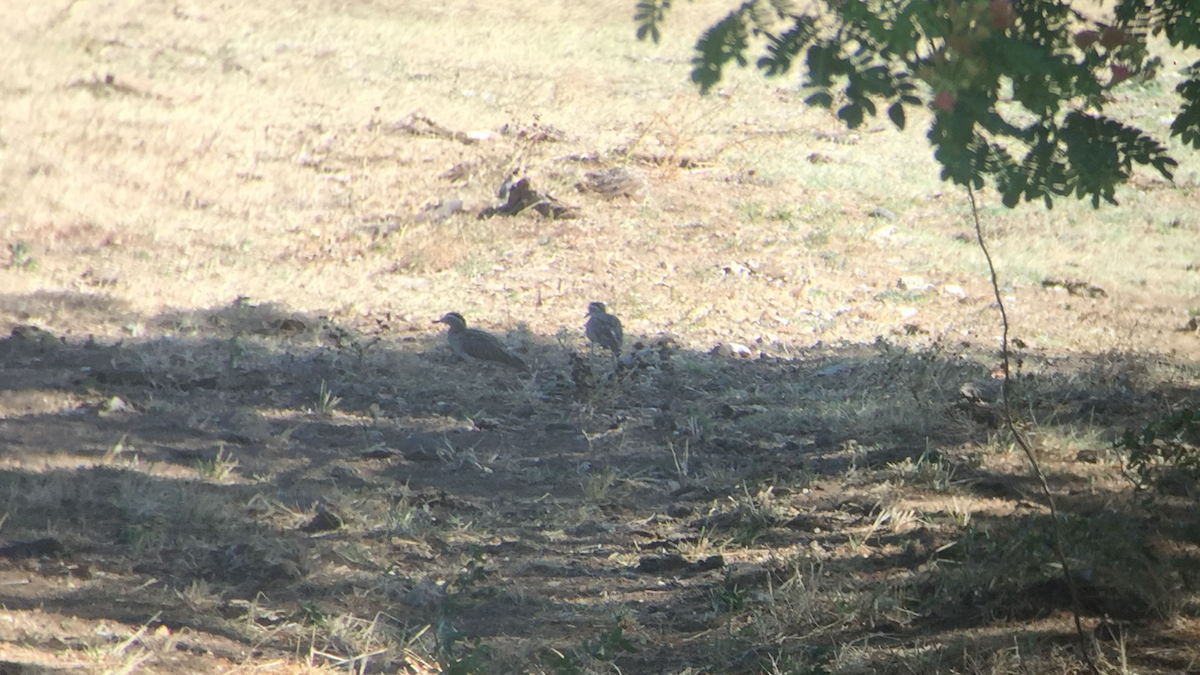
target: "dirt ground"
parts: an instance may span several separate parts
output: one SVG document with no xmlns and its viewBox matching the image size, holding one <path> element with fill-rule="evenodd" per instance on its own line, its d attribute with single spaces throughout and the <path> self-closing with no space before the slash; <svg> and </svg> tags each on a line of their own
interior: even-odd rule
<svg viewBox="0 0 1200 675">
<path fill-rule="evenodd" d="M 938 181 L 917 110 L 903 133 L 880 120 L 851 132 L 820 111 L 804 110 L 796 81 L 737 72 L 718 94 L 702 99 L 687 84 L 690 42 L 728 6 L 706 1 L 680 8 L 661 47 L 635 42 L 630 7 L 364 1 L 159 4 L 116 0 L 104 4 L 9 2 L 0 16 L 0 218 L 0 472 L 0 673 L 428 672 L 465 673 L 1083 673 L 1041 484 L 999 420 L 999 318 L 964 196 Z M 1092 658 L 1104 672 L 1200 673 L 1200 529 L 1193 480 L 1167 473 L 1156 490 L 1134 491 L 1118 438 L 1196 402 L 1200 162 L 1178 147 L 1175 183 L 1142 174 L 1104 211 L 1070 203 L 1005 210 L 984 192 L 982 215 L 1013 329 L 1015 387 L 1010 400 L 1056 495 Z M 1165 138 L 1181 58 L 1169 52 L 1160 80 L 1122 85 L 1112 109 Z M 530 374 L 455 357 L 436 318 L 452 310 L 497 336 L 532 367 Z M 588 303 L 600 300 L 625 322 L 621 359 L 590 350 L 582 330 Z M 525 177 L 551 212 L 509 215 L 497 190 L 512 176 Z"/>
</svg>

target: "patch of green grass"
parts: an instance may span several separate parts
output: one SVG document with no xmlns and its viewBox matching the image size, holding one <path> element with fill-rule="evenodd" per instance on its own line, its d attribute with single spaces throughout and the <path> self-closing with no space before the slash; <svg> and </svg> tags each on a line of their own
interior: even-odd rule
<svg viewBox="0 0 1200 675">
<path fill-rule="evenodd" d="M 443 675 L 478 675 L 487 672 L 487 664 L 495 650 L 478 637 L 472 638 L 443 620 L 437 623 L 435 634 L 437 642 L 437 659 Z"/>
<path fill-rule="evenodd" d="M 725 516 L 719 520 L 726 525 L 725 531 L 729 532 L 731 543 L 738 546 L 749 546 L 769 530 L 785 522 L 787 515 L 779 501 L 775 499 L 772 487 L 768 487 L 751 494 L 749 486 L 743 483 L 740 492 L 728 497 L 727 503 L 722 510 Z"/>
<path fill-rule="evenodd" d="M 883 303 L 898 304 L 920 304 L 925 302 L 929 299 L 929 295 L 925 292 L 913 290 L 903 290 L 892 288 L 875 295 L 874 299 L 879 302 Z"/>
<path fill-rule="evenodd" d="M 915 459 L 908 457 L 899 462 L 889 463 L 880 473 L 894 481 L 897 485 L 927 488 L 939 492 L 945 492 L 951 489 L 955 482 L 957 467 L 939 454 L 926 451 Z"/>
<path fill-rule="evenodd" d="M 585 672 L 596 672 L 599 664 L 610 663 L 623 654 L 636 653 L 637 649 L 625 633 L 624 625 L 619 617 L 613 621 L 613 625 L 595 637 L 586 638 L 573 647 L 565 649 L 545 648 L 542 653 L 541 661 L 549 670 L 557 675 L 580 675 Z"/>
<path fill-rule="evenodd" d="M 341 398 L 334 395 L 323 379 L 319 386 L 316 403 L 315 412 L 318 416 L 325 418 L 331 417 L 341 402 Z"/>
<path fill-rule="evenodd" d="M 607 468 L 597 469 L 586 473 L 582 479 L 582 488 L 585 499 L 592 504 L 601 504 L 607 502 L 610 498 L 610 491 L 617 481 L 619 477 L 615 470 Z"/>
<path fill-rule="evenodd" d="M 817 249 L 821 249 L 829 245 L 830 241 L 830 236 L 832 229 L 832 225 L 824 225 L 813 229 L 808 232 L 802 237 L 801 241 L 804 246 L 810 250 Z"/>
<path fill-rule="evenodd" d="M 466 255 L 453 266 L 459 276 L 470 279 L 475 279 L 491 273 L 495 267 L 495 261 L 491 256 L 477 253 Z"/>
<path fill-rule="evenodd" d="M 197 473 L 202 479 L 218 483 L 225 483 L 232 477 L 233 473 L 238 467 L 239 463 L 226 448 L 222 443 L 213 459 L 196 459 L 195 466 Z"/>
<path fill-rule="evenodd" d="M 37 259 L 33 256 L 32 248 L 24 241 L 18 241 L 9 245 L 9 249 L 10 259 L 8 265 L 9 269 L 29 271 L 36 271 L 40 268 L 40 264 Z"/>
<path fill-rule="evenodd" d="M 733 207 L 734 211 L 738 214 L 741 220 L 750 224 L 755 224 L 764 219 L 769 212 L 769 207 L 761 201 L 744 201 L 735 203 Z"/>
</svg>

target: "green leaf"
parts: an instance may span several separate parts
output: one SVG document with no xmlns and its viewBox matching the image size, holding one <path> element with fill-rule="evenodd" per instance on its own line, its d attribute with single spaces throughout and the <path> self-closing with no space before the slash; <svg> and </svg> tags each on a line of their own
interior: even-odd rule
<svg viewBox="0 0 1200 675">
<path fill-rule="evenodd" d="M 1039 199 L 1049 206 L 1063 195 L 1115 204 L 1116 187 L 1129 179 L 1136 166 L 1147 166 L 1170 178 L 1177 165 L 1163 144 L 1137 129 L 1103 117 L 1114 64 L 1140 64 L 1147 58 L 1145 34 L 1165 34 L 1172 44 L 1200 47 L 1200 0 L 1115 0 L 1116 26 L 1136 39 L 1118 48 L 1074 44 L 1080 25 L 1098 27 L 1076 8 L 1082 0 L 1014 0 L 1008 6 L 1015 20 L 1000 31 L 990 28 L 986 1 L 970 11 L 953 9 L 962 3 L 950 0 L 824 0 L 816 10 L 784 0 L 748 0 L 707 30 L 696 45 L 691 78 L 705 93 L 719 82 L 728 64 L 746 65 L 752 42 L 763 48 L 754 65 L 768 78 L 799 70 L 802 85 L 813 90 L 803 102 L 831 110 L 836 96 L 845 98 L 835 113 L 846 127 L 857 128 L 883 104 L 892 124 L 903 130 L 907 123 L 907 106 L 924 106 L 928 88 L 953 94 L 951 110 L 937 110 L 927 134 L 943 179 L 959 185 L 994 185 L 1006 206 Z M 1169 132 L 1186 146 L 1200 150 L 1200 60 L 1176 90 L 1182 102 Z M 659 39 L 662 17 L 674 0 L 637 0 L 638 39 Z"/>
<path fill-rule="evenodd" d="M 1195 149 L 1200 150 L 1200 60 L 1191 66 L 1193 76 L 1176 87 L 1176 91 L 1184 101 L 1176 118 L 1171 125 L 1170 130 L 1171 135 L 1179 138 L 1181 142 Z"/>
</svg>

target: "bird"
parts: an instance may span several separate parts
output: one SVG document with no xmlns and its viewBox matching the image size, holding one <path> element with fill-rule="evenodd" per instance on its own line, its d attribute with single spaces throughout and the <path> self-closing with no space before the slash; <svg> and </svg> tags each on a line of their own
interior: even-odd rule
<svg viewBox="0 0 1200 675">
<path fill-rule="evenodd" d="M 588 319 L 585 326 L 585 333 L 591 344 L 592 348 L 597 344 L 612 351 L 614 357 L 619 357 L 623 341 L 623 328 L 619 319 L 614 315 L 607 312 L 605 304 L 601 302 L 591 302 L 588 307 Z"/>
<path fill-rule="evenodd" d="M 530 372 L 528 365 L 520 358 L 511 352 L 497 337 L 483 330 L 467 327 L 466 320 L 457 312 L 449 312 L 433 323 L 444 323 L 449 327 L 448 341 L 451 348 L 459 357 L 500 363 L 526 373 Z"/>
</svg>

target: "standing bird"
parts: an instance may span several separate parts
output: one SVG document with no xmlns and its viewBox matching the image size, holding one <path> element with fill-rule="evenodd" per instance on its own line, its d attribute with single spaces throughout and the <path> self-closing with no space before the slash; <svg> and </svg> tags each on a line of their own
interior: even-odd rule
<svg viewBox="0 0 1200 675">
<path fill-rule="evenodd" d="M 458 312 L 449 312 L 433 323 L 444 323 L 449 327 L 448 340 L 450 347 L 460 357 L 500 363 L 514 368 L 525 373 L 531 372 L 528 365 L 520 358 L 507 349 L 500 339 L 485 331 L 467 327 L 465 319 Z"/>
<path fill-rule="evenodd" d="M 614 358 L 619 357 L 623 342 L 623 328 L 619 319 L 614 315 L 607 312 L 605 304 L 601 302 L 591 302 L 588 307 L 588 319 L 585 326 L 585 333 L 593 348 L 597 344 L 613 352 Z"/>
</svg>

